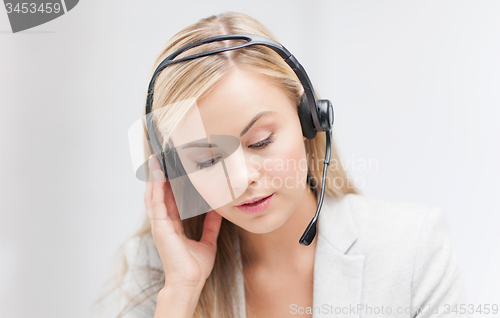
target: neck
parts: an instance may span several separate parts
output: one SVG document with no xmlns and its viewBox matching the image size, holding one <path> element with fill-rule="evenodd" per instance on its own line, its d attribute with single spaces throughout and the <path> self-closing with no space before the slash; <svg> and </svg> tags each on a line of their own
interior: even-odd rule
<svg viewBox="0 0 500 318">
<path fill-rule="evenodd" d="M 251 233 L 244 230 L 241 231 L 241 247 L 247 256 L 248 266 L 270 268 L 282 266 L 284 261 L 291 266 L 302 263 L 296 261 L 307 255 L 307 257 L 314 255 L 317 239 L 317 235 L 309 246 L 304 246 L 299 244 L 299 240 L 311 220 L 314 216 L 317 208 L 317 199 L 308 186 L 295 211 L 283 225 L 270 233 L 260 234 Z"/>
</svg>

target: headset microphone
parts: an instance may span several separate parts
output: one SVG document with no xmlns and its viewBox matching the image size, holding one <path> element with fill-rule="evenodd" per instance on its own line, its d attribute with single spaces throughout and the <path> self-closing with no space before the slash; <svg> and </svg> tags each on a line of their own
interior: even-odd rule
<svg viewBox="0 0 500 318">
<path fill-rule="evenodd" d="M 322 185 L 317 209 L 314 217 L 313 217 L 299 241 L 300 245 L 309 246 L 314 239 L 316 235 L 317 229 L 317 222 L 322 206 L 324 197 L 327 168 L 329 165 L 331 157 L 332 139 L 332 134 L 331 130 L 326 130 L 326 148 L 322 179 Z"/>
<path fill-rule="evenodd" d="M 151 117 L 154 87 L 156 79 L 161 71 L 166 67 L 173 64 L 226 51 L 233 50 L 254 45 L 262 45 L 271 49 L 282 57 L 295 73 L 303 86 L 304 92 L 297 108 L 303 135 L 308 139 L 313 139 L 318 131 L 325 131 L 326 141 L 326 147 L 320 195 L 316 212 L 299 241 L 300 245 L 309 246 L 314 239 L 317 231 L 317 222 L 322 206 L 324 197 L 326 176 L 331 157 L 332 143 L 332 129 L 334 118 L 333 106 L 329 100 L 317 100 L 314 91 L 312 84 L 305 70 L 293 55 L 281 44 L 269 38 L 250 34 L 230 34 L 207 38 L 190 44 L 172 53 L 161 62 L 156 69 L 149 84 L 146 105 L 146 122 L 148 134 L 154 150 L 159 160 L 161 168 L 167 179 L 175 178 L 176 175 L 186 175 L 185 171 L 172 169 L 178 161 L 174 154 L 168 151 L 161 151 L 162 147 L 156 136 L 156 128 Z M 207 43 L 225 40 L 245 40 L 245 43 L 191 55 L 173 60 L 181 53 L 191 48 Z M 169 177 L 167 170 L 171 172 Z"/>
</svg>

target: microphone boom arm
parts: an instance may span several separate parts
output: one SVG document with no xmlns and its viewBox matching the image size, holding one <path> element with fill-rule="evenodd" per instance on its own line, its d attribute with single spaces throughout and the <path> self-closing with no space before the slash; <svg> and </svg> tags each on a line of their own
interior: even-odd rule
<svg viewBox="0 0 500 318">
<path fill-rule="evenodd" d="M 325 187 L 325 182 L 327 173 L 327 169 L 330 163 L 331 156 L 332 142 L 332 130 L 325 130 L 326 142 L 326 147 L 322 180 L 322 185 L 317 210 L 314 217 L 310 222 L 305 231 L 299 240 L 300 245 L 309 246 L 314 239 L 316 235 L 317 229 L 317 223 L 318 219 L 322 206 L 324 197 Z"/>
</svg>

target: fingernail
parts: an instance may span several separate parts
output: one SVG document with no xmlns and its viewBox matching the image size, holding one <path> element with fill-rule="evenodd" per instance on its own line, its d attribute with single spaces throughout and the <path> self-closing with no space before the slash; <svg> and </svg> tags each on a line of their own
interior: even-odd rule
<svg viewBox="0 0 500 318">
<path fill-rule="evenodd" d="M 148 161 L 148 165 L 151 170 L 151 164 L 153 155 L 150 155 Z"/>
<path fill-rule="evenodd" d="M 163 181 L 162 171 L 160 170 L 155 170 L 154 172 L 153 170 L 154 180 L 158 182 Z"/>
</svg>

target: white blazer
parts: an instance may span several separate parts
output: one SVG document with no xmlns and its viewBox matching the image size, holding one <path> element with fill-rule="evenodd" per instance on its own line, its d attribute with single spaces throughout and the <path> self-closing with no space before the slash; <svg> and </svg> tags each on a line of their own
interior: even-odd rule
<svg viewBox="0 0 500 318">
<path fill-rule="evenodd" d="M 313 308 L 305 308 L 290 304 L 290 317 L 300 317 L 307 313 L 312 313 L 312 318 L 337 317 L 348 318 L 375 317 L 417 317 L 421 318 L 456 317 L 470 317 L 459 312 L 468 309 L 457 263 L 457 259 L 450 240 L 447 220 L 441 209 L 420 204 L 385 200 L 358 194 L 349 194 L 342 198 L 326 197 L 319 217 L 314 266 Z M 142 253 L 149 251 L 136 259 L 138 246 L 131 243 L 127 247 L 127 257 L 129 261 L 144 262 L 162 268 L 152 239 Z M 238 271 L 237 280 L 237 293 L 234 298 L 239 300 L 239 306 L 234 307 L 235 317 L 246 318 L 243 276 Z M 126 318 L 153 317 L 156 299 L 152 299 L 132 311 Z M 128 280 L 140 285 L 140 277 L 128 272 Z M 237 256 L 241 265 L 240 253 L 237 249 Z"/>
</svg>

